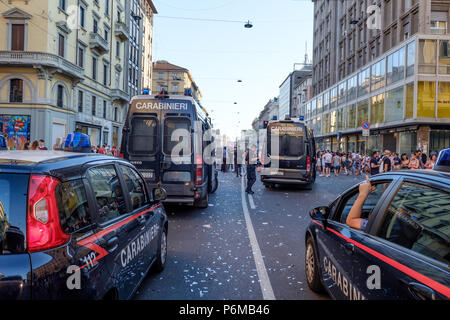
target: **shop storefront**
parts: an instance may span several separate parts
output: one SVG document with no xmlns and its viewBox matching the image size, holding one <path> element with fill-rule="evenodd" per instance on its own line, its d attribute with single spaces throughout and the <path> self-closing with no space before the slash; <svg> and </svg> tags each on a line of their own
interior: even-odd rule
<svg viewBox="0 0 450 320">
<path fill-rule="evenodd" d="M 436 153 L 443 149 L 448 148 L 450 148 L 450 130 L 446 130 L 444 129 L 442 130 L 431 130 L 430 133 L 430 152 L 436 152 Z"/>
<path fill-rule="evenodd" d="M 4 136 L 7 142 L 8 146 L 10 150 L 22 150 L 25 143 L 30 141 L 31 137 L 30 125 L 31 123 L 31 116 L 23 115 L 0 115 L 0 134 Z"/>
</svg>

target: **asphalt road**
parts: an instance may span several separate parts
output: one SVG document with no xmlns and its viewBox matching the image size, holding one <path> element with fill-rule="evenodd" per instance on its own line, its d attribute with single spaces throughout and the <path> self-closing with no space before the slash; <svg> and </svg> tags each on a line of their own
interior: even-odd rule
<svg viewBox="0 0 450 320">
<path fill-rule="evenodd" d="M 307 300 L 328 299 L 327 295 L 318 295 L 311 291 L 306 283 L 304 267 L 304 232 L 310 220 L 308 212 L 315 207 L 328 204 L 349 187 L 363 180 L 362 176 L 319 177 L 312 190 L 305 190 L 298 187 L 280 187 L 273 189 L 265 189 L 259 179 L 253 188 L 255 192 L 251 200 L 242 190 L 243 179 L 239 178 L 233 173 L 219 173 L 220 185 L 216 193 L 209 198 L 210 206 L 206 209 L 195 209 L 187 207 L 165 206 L 169 219 L 168 258 L 165 270 L 158 274 L 150 273 L 141 285 L 134 298 L 139 300 L 152 299 L 179 299 L 192 300 L 213 299 L 218 300 L 225 299 L 248 300 L 268 298 L 296 300 L 309 299 Z"/>
</svg>

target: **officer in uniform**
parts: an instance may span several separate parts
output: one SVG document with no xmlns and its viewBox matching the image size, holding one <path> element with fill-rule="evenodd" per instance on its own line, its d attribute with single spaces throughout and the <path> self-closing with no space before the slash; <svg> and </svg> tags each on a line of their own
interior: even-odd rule
<svg viewBox="0 0 450 320">
<path fill-rule="evenodd" d="M 256 146 L 252 145 L 250 149 L 251 150 L 247 150 L 246 155 L 247 177 L 247 185 L 246 192 L 250 194 L 254 194 L 253 190 L 252 192 L 252 187 L 256 181 L 256 168 L 258 159 L 257 156 Z"/>
</svg>

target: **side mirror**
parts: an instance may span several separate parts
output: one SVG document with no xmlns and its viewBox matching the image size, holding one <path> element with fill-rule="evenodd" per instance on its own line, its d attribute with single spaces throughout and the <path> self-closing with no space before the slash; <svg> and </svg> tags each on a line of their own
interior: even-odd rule
<svg viewBox="0 0 450 320">
<path fill-rule="evenodd" d="M 167 199 L 167 193 L 165 189 L 161 188 L 154 188 L 152 194 L 153 192 L 153 199 L 156 201 L 163 201 Z"/>
<path fill-rule="evenodd" d="M 318 207 L 314 209 L 309 212 L 311 219 L 318 221 L 322 221 L 323 222 L 327 220 L 329 216 L 330 212 L 330 208 L 326 206 L 321 206 L 323 207 Z"/>
</svg>

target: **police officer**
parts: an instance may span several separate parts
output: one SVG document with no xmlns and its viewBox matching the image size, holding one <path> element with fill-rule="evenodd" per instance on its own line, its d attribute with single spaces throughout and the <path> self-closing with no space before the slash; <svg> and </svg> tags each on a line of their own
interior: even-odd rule
<svg viewBox="0 0 450 320">
<path fill-rule="evenodd" d="M 250 194 L 254 194 L 253 190 L 252 192 L 252 187 L 256 181 L 256 168 L 258 159 L 257 155 L 256 146 L 252 145 L 250 149 L 246 151 L 246 158 L 245 158 L 247 169 L 247 185 L 246 192 Z"/>
</svg>

